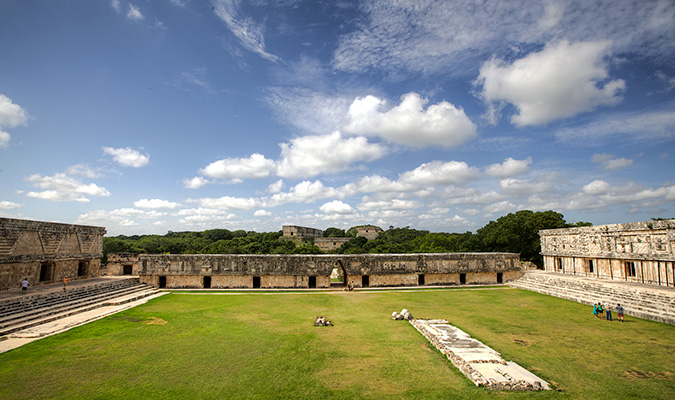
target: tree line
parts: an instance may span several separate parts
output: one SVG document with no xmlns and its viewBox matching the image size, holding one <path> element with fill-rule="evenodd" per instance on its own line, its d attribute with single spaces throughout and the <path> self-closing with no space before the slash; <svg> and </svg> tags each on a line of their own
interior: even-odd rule
<svg viewBox="0 0 675 400">
<path fill-rule="evenodd" d="M 333 253 L 342 254 L 391 253 L 489 252 L 505 252 L 520 253 L 521 259 L 541 265 L 538 230 L 592 225 L 586 222 L 567 223 L 562 214 L 552 211 L 535 212 L 527 210 L 523 210 L 503 216 L 479 229 L 474 233 L 439 233 L 415 229 L 408 227 L 398 228 L 391 226 L 375 239 L 369 240 L 363 237 L 356 237 L 356 227 L 347 230 L 331 227 L 324 231 L 324 237 L 352 237 Z M 324 253 L 309 239 L 300 243 L 282 238 L 282 231 L 263 233 L 242 230 L 212 229 L 199 232 L 169 232 L 165 235 L 143 235 L 103 237 L 104 262 L 108 253 L 190 254 L 320 254 Z"/>
</svg>

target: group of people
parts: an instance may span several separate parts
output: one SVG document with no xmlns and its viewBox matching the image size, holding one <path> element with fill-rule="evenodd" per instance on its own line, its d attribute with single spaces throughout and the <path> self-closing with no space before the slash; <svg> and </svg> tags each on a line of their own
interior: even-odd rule
<svg viewBox="0 0 675 400">
<path fill-rule="evenodd" d="M 27 277 L 21 282 L 20 286 L 22 290 L 22 293 L 26 293 L 29 285 L 31 285 L 30 284 Z M 66 292 L 69 281 L 68 276 L 66 276 L 62 279 L 63 287 L 63 291 Z"/>
<path fill-rule="evenodd" d="M 595 317 L 600 319 L 604 319 L 604 315 L 606 312 L 606 320 L 612 321 L 612 308 L 609 303 L 605 303 L 604 305 L 600 302 L 593 304 L 593 313 Z M 618 302 L 616 308 L 618 320 L 622 322 L 624 321 L 624 309 Z"/>
<path fill-rule="evenodd" d="M 354 283 L 355 282 L 351 281 L 349 283 L 344 286 L 343 291 L 353 291 L 354 289 Z"/>
</svg>

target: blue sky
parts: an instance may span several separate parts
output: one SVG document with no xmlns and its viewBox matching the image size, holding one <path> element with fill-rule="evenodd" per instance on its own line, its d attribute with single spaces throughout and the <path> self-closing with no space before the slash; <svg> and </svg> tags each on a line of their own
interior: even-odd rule
<svg viewBox="0 0 675 400">
<path fill-rule="evenodd" d="M 597 224 L 643 221 L 655 217 L 675 217 L 675 5 L 670 1 L 395 1 L 79 0 L 4 0 L 0 10 L 0 216 L 103 226 L 110 235 L 155 233 L 216 228 L 275 231 L 286 225 L 345 228 L 366 223 L 449 232 L 472 231 L 503 215 L 523 209 L 559 211 L 569 222 L 586 221 Z"/>
</svg>

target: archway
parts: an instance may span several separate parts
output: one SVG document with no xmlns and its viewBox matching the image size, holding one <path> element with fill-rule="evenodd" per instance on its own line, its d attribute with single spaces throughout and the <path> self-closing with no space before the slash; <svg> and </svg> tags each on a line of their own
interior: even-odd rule
<svg viewBox="0 0 675 400">
<path fill-rule="evenodd" d="M 348 282 L 348 276 L 344 267 L 344 266 L 340 260 L 337 260 L 331 273 L 330 278 L 330 288 L 343 288 Z"/>
</svg>

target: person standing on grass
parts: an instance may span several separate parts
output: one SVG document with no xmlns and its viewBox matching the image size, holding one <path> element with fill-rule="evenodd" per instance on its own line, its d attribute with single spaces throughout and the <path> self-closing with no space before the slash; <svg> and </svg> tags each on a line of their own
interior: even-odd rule
<svg viewBox="0 0 675 400">
<path fill-rule="evenodd" d="M 595 303 L 593 305 L 593 314 L 597 319 L 598 315 L 598 305 L 599 304 Z"/>
<path fill-rule="evenodd" d="M 63 291 L 66 292 L 67 290 L 68 280 L 68 276 L 65 276 L 63 279 Z"/>
<path fill-rule="evenodd" d="M 28 285 L 29 287 L 29 282 L 26 277 L 21 283 L 22 293 L 26 293 L 27 289 Z"/>
<path fill-rule="evenodd" d="M 619 321 L 623 322 L 624 320 L 624 308 L 619 304 L 617 304 L 616 310 Z"/>
<path fill-rule="evenodd" d="M 607 321 L 612 321 L 612 314 L 611 307 L 609 303 L 605 303 L 605 307 L 606 317 Z"/>
<path fill-rule="evenodd" d="M 604 310 L 601 302 L 598 302 L 598 314 L 601 320 L 604 318 Z"/>
</svg>

